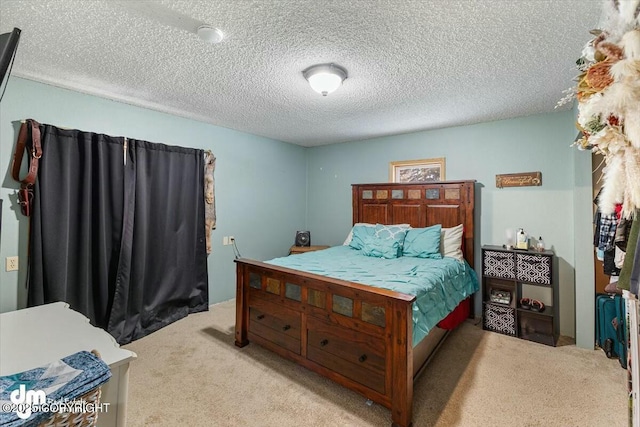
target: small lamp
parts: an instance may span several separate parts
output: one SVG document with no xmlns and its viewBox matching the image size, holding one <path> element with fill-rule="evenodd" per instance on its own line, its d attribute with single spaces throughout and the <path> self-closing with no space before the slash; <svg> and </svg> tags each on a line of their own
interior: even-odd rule
<svg viewBox="0 0 640 427">
<path fill-rule="evenodd" d="M 347 77 L 347 71 L 343 68 L 334 64 L 318 64 L 310 67 L 303 71 L 303 75 L 309 83 L 313 90 L 325 96 L 335 91 Z"/>
<path fill-rule="evenodd" d="M 513 249 L 515 245 L 515 234 L 513 229 L 506 229 L 505 232 L 505 243 L 504 247 L 507 249 Z"/>
</svg>

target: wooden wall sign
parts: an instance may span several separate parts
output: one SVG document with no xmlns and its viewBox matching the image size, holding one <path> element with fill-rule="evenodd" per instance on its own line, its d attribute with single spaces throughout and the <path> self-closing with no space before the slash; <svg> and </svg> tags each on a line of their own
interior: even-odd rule
<svg viewBox="0 0 640 427">
<path fill-rule="evenodd" d="M 512 187 L 535 186 L 541 186 L 542 183 L 541 172 L 526 172 L 524 173 L 504 174 L 500 174 L 496 175 L 496 188 Z"/>
</svg>

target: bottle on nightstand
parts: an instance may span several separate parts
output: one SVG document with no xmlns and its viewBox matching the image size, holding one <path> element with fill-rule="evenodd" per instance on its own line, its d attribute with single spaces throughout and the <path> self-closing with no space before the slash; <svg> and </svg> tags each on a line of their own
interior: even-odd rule
<svg viewBox="0 0 640 427">
<path fill-rule="evenodd" d="M 517 233 L 516 236 L 516 248 L 519 249 L 528 249 L 528 239 L 527 235 L 522 228 L 519 228 Z"/>
</svg>

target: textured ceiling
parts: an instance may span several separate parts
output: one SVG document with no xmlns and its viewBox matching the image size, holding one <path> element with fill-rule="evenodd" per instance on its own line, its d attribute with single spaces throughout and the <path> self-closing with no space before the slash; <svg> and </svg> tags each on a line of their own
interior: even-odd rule
<svg viewBox="0 0 640 427">
<path fill-rule="evenodd" d="M 597 0 L 369 0 L 103 1 L 45 0 L 22 1 L 0 0 L 0 34 L 17 27 L 23 30 L 12 75 L 56 85 L 303 146 L 313 146 L 430 129 L 489 121 L 552 111 L 576 75 L 575 62 L 589 37 L 589 30 L 597 27 L 602 2 Z M 302 76 L 302 70 L 315 63 L 336 62 L 347 69 L 350 76 L 336 92 L 324 98 L 312 90 Z M 219 27 L 227 37 L 218 45 L 207 44 L 196 37 L 195 28 L 204 23 Z"/>
</svg>

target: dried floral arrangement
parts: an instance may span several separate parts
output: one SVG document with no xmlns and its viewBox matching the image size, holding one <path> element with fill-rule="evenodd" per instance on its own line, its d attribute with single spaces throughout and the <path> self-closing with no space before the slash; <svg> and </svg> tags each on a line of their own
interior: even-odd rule
<svg viewBox="0 0 640 427">
<path fill-rule="evenodd" d="M 587 43 L 580 59 L 576 62 L 579 73 L 576 87 L 565 91 L 566 96 L 557 104 L 562 106 L 576 98 L 578 103 L 577 126 L 583 136 L 575 142 L 579 149 L 587 149 L 604 154 L 606 165 L 603 170 L 604 181 L 598 204 L 602 213 L 613 213 L 617 204 L 622 204 L 622 215 L 629 219 L 640 206 L 640 0 L 606 0 L 604 4 L 601 29 L 592 31 L 594 38 Z"/>
</svg>

